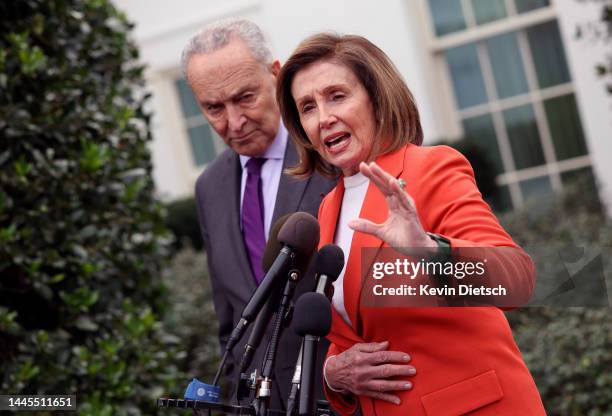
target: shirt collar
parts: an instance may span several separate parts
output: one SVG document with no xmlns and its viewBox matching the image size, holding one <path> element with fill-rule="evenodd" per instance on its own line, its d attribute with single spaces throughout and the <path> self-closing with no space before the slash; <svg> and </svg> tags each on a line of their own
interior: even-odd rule
<svg viewBox="0 0 612 416">
<path fill-rule="evenodd" d="M 282 121 L 279 124 L 279 128 L 276 136 L 266 151 L 261 157 L 268 159 L 274 159 L 281 160 L 284 158 L 287 145 L 288 137 L 288 133 Z M 242 155 L 239 155 L 241 165 L 244 170 L 246 164 L 251 157 Z"/>
</svg>

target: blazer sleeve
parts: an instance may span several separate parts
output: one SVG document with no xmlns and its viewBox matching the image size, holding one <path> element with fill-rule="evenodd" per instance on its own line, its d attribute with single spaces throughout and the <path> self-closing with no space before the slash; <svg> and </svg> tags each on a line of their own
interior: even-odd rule
<svg viewBox="0 0 612 416">
<path fill-rule="evenodd" d="M 483 199 L 477 187 L 471 166 L 462 154 L 447 146 L 431 147 L 423 162 L 419 177 L 415 201 L 420 218 L 426 231 L 442 235 L 449 239 L 453 249 L 465 247 L 503 247 L 503 249 L 486 249 L 482 251 L 487 257 L 487 269 L 494 272 L 487 273 L 488 285 L 501 285 L 507 289 L 510 297 L 506 300 L 509 304 L 503 306 L 518 306 L 527 302 L 533 293 L 535 282 L 535 270 L 531 258 L 512 239 L 500 224 L 490 208 Z"/>
</svg>

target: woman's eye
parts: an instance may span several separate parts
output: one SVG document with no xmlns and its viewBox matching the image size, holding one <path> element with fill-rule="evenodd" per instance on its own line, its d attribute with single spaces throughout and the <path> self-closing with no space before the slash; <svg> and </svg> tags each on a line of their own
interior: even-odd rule
<svg viewBox="0 0 612 416">
<path fill-rule="evenodd" d="M 314 108 L 315 107 L 311 104 L 306 104 L 302 106 L 302 113 L 306 113 Z"/>
<path fill-rule="evenodd" d="M 344 98 L 344 94 L 340 93 L 336 93 L 331 95 L 333 96 L 331 97 L 333 101 L 336 101 L 341 99 Z"/>
</svg>

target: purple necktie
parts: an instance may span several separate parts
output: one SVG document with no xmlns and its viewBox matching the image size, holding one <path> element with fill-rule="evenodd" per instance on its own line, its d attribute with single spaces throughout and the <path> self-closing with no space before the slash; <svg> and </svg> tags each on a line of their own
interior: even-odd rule
<svg viewBox="0 0 612 416">
<path fill-rule="evenodd" d="M 242 211 L 243 238 L 249 256 L 249 260 L 253 274 L 257 284 L 261 282 L 264 276 L 262 265 L 262 258 L 265 246 L 264 215 L 264 208 L 261 175 L 261 168 L 266 159 L 251 157 L 246 164 L 247 174 L 246 185 L 243 198 Z"/>
</svg>

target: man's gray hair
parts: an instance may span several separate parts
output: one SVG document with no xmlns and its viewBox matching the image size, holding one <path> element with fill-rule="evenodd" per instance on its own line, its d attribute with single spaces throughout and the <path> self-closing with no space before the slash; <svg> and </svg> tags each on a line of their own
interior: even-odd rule
<svg viewBox="0 0 612 416">
<path fill-rule="evenodd" d="M 196 54 L 206 54 L 211 53 L 225 46 L 232 40 L 237 38 L 243 41 L 255 59 L 265 65 L 272 63 L 272 55 L 270 50 L 266 44 L 263 33 L 259 27 L 254 23 L 247 20 L 226 19 L 214 22 L 206 26 L 196 35 L 191 38 L 183 50 L 181 58 L 181 63 L 184 77 L 187 79 L 187 66 L 192 56 Z"/>
</svg>

